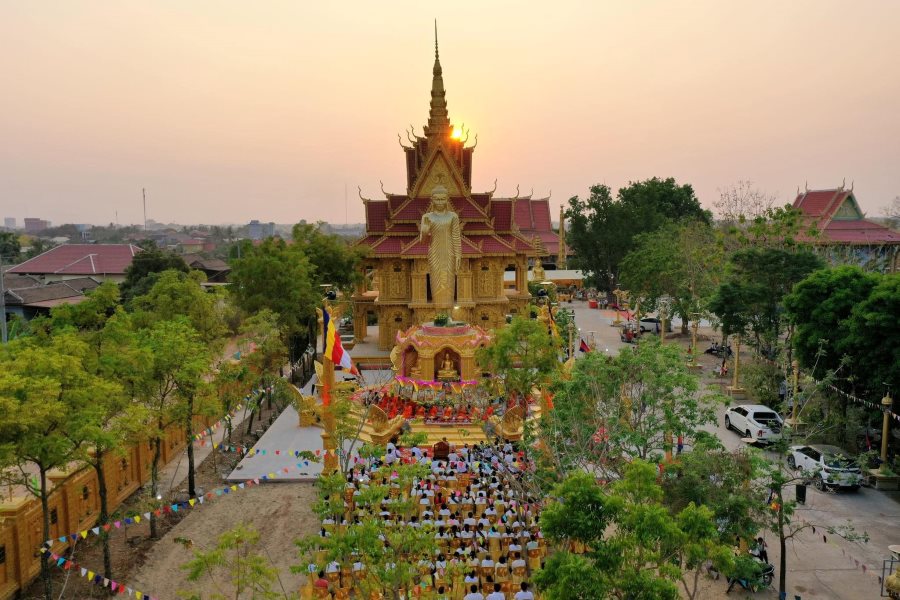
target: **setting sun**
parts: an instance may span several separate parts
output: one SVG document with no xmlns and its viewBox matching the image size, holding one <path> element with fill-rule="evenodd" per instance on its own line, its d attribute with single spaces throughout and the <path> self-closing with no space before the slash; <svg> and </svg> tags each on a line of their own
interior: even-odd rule
<svg viewBox="0 0 900 600">
<path fill-rule="evenodd" d="M 458 127 L 454 127 L 451 137 L 454 139 L 461 139 L 463 134 L 462 129 Z"/>
</svg>

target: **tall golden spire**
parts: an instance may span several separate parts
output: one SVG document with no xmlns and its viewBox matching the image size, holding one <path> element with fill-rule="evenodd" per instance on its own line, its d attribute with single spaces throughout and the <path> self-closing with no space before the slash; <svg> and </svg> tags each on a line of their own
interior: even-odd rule
<svg viewBox="0 0 900 600">
<path fill-rule="evenodd" d="M 437 24 L 435 19 L 435 60 L 433 70 L 433 76 L 428 124 L 426 128 L 426 134 L 430 137 L 448 133 L 450 125 L 442 76 L 442 68 L 439 61 L 438 41 L 437 32 Z"/>
</svg>

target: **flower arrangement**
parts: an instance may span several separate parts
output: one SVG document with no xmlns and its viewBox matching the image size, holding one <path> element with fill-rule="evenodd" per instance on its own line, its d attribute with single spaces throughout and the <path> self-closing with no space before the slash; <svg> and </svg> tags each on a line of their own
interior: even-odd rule
<svg viewBox="0 0 900 600">
<path fill-rule="evenodd" d="M 433 321 L 434 325 L 440 327 L 447 326 L 450 322 L 450 317 L 445 313 L 439 313 L 435 315 L 435 316 Z"/>
</svg>

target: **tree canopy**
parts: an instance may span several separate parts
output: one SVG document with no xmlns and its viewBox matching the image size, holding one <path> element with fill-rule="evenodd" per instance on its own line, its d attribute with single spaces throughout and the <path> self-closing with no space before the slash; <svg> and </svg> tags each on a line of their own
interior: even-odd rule
<svg viewBox="0 0 900 600">
<path fill-rule="evenodd" d="M 295 246 L 301 250 L 314 268 L 312 274 L 314 285 L 330 284 L 345 292 L 349 292 L 351 287 L 359 281 L 362 276 L 357 267 L 359 260 L 366 254 L 363 246 L 352 246 L 343 238 L 337 235 L 323 233 L 321 223 L 315 225 L 301 222 L 293 226 L 292 236 Z"/>
<path fill-rule="evenodd" d="M 592 186 L 588 198 L 583 200 L 576 196 L 570 199 L 566 217 L 569 221 L 568 243 L 575 255 L 574 261 L 577 267 L 583 269 L 597 283 L 612 288 L 618 279 L 620 263 L 634 246 L 636 235 L 658 229 L 671 221 L 694 220 L 710 223 L 711 214 L 701 207 L 690 185 L 680 185 L 672 178 L 665 179 L 653 178 L 644 181 L 634 182 L 619 190 L 616 199 L 612 197 L 610 187 L 603 185 Z"/>
<path fill-rule="evenodd" d="M 154 274 L 173 269 L 187 274 L 190 269 L 181 257 L 170 251 L 159 248 L 153 245 L 135 255 L 125 273 L 125 279 L 120 286 L 123 301 L 128 304 L 135 296 L 146 294 L 155 282 Z"/>
<path fill-rule="evenodd" d="M 305 330 L 308 320 L 315 315 L 315 308 L 319 302 L 319 295 L 313 286 L 313 266 L 299 247 L 289 245 L 279 238 L 269 238 L 242 254 L 242 258 L 233 260 L 231 276 L 232 284 L 230 288 L 238 305 L 250 315 L 268 308 L 278 315 L 280 328 L 288 335 Z"/>
<path fill-rule="evenodd" d="M 507 392 L 523 397 L 531 394 L 532 389 L 540 382 L 546 380 L 551 373 L 559 367 L 559 358 L 555 340 L 550 336 L 545 325 L 538 320 L 515 317 L 510 324 L 496 332 L 494 340 L 487 346 L 478 351 L 477 356 L 481 367 L 497 376 L 503 381 Z"/>
</svg>

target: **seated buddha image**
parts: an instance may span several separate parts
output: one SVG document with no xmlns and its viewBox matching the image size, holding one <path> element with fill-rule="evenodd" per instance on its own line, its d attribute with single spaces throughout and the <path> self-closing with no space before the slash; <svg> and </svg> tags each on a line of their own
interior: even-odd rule
<svg viewBox="0 0 900 600">
<path fill-rule="evenodd" d="M 440 370 L 438 372 L 438 379 L 445 380 L 452 380 L 458 378 L 458 372 L 454 364 L 451 356 L 449 352 L 445 352 L 443 360 Z"/>
</svg>

